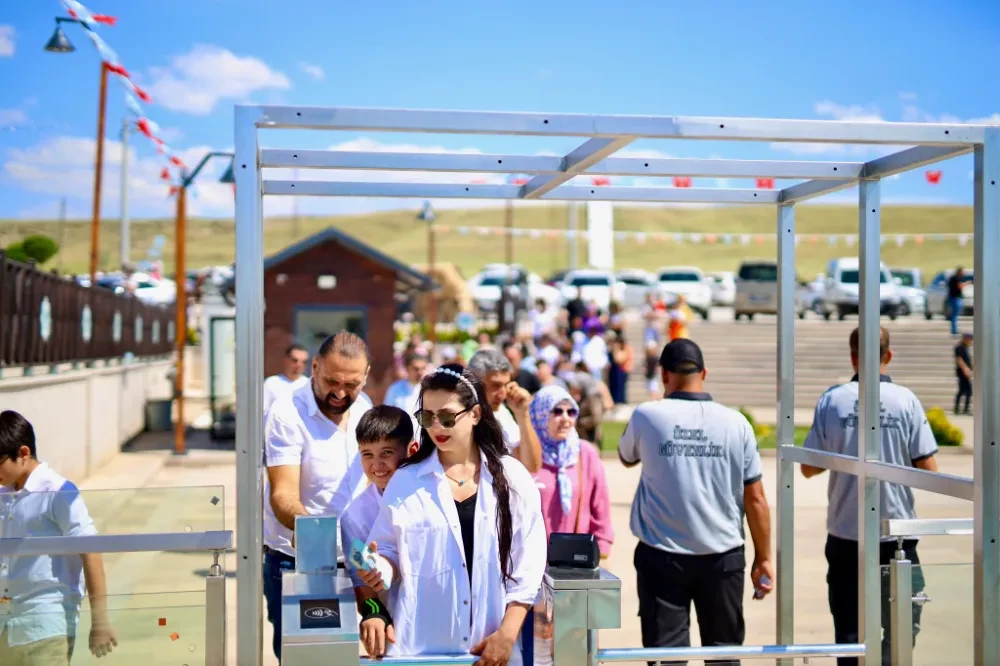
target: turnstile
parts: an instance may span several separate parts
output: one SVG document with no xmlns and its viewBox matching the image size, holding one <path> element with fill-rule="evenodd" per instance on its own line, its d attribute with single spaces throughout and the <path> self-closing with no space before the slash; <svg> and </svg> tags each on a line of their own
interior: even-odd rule
<svg viewBox="0 0 1000 666">
<path fill-rule="evenodd" d="M 597 664 L 597 629 L 621 628 L 621 580 L 604 569 L 588 570 L 548 567 L 543 580 L 541 600 L 535 607 L 535 666 L 589 666 Z"/>
</svg>

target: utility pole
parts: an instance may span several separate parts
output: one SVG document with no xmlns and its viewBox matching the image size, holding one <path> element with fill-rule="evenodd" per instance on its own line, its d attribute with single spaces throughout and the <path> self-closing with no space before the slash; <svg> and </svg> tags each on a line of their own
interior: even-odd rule
<svg viewBox="0 0 1000 666">
<path fill-rule="evenodd" d="M 130 122 L 127 115 L 122 124 L 121 139 L 121 174 L 120 197 L 120 257 L 122 269 L 128 263 L 130 251 L 130 228 L 129 209 L 128 149 Z"/>
<path fill-rule="evenodd" d="M 568 203 L 568 223 L 569 269 L 575 271 L 578 267 L 578 254 L 579 248 L 577 240 L 577 228 L 578 230 L 577 217 L 578 207 L 575 202 Z"/>
<path fill-rule="evenodd" d="M 58 243 L 59 249 L 58 258 L 58 267 L 61 273 L 63 269 L 63 261 L 65 246 L 65 233 L 66 217 L 67 201 L 66 197 L 61 197 L 59 208 L 58 225 Z"/>
</svg>

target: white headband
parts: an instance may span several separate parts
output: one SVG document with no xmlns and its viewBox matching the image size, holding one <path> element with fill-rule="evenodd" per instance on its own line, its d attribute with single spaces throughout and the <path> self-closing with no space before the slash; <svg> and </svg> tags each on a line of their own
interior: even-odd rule
<svg viewBox="0 0 1000 666">
<path fill-rule="evenodd" d="M 478 393 L 472 382 L 461 374 L 453 370 L 446 368 L 438 368 L 433 374 L 445 374 L 457 378 L 468 387 L 476 398 L 478 401 Z"/>
</svg>

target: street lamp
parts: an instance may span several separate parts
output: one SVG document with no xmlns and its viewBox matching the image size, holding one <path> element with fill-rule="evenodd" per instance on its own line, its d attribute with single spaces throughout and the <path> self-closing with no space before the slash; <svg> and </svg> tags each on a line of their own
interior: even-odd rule
<svg viewBox="0 0 1000 666">
<path fill-rule="evenodd" d="M 174 454 L 181 455 L 186 454 L 184 414 L 184 353 L 186 344 L 187 324 L 186 259 L 186 213 L 187 191 L 207 163 L 214 157 L 229 157 L 231 162 L 219 181 L 223 183 L 233 183 L 233 164 L 234 154 L 230 152 L 211 152 L 206 154 L 189 174 L 182 172 L 180 184 L 177 189 L 177 201 L 175 235 L 176 330 L 177 360 L 175 378 L 175 392 L 177 403 L 177 412 L 174 430 Z"/>
<path fill-rule="evenodd" d="M 104 143 L 108 68 L 106 64 L 102 58 L 101 64 L 98 121 L 93 206 L 91 229 L 90 268 L 90 285 L 96 284 L 96 277 L 99 253 L 99 229 L 100 217 Z M 78 19 L 63 17 L 55 17 L 56 27 L 52 36 L 44 48 L 45 51 L 56 53 L 68 53 L 76 50 L 61 28 L 61 23 L 79 23 Z"/>
<path fill-rule="evenodd" d="M 434 279 L 436 256 L 436 244 L 435 221 L 436 217 L 430 201 L 425 201 L 417 219 L 427 223 L 427 233 L 428 273 L 432 280 Z M 428 292 L 427 316 L 428 322 L 428 339 L 432 344 L 436 343 L 436 324 L 437 314 L 436 291 L 432 290 Z"/>
</svg>

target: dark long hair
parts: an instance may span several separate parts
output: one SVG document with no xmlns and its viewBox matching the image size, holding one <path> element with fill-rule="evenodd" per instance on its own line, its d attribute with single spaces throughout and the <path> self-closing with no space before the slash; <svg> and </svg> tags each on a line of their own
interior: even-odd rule
<svg viewBox="0 0 1000 666">
<path fill-rule="evenodd" d="M 472 434 L 473 441 L 485 459 L 487 468 L 493 478 L 493 488 L 497 499 L 496 524 L 500 562 L 504 584 L 513 580 L 511 573 L 512 566 L 511 553 L 513 531 L 511 505 L 511 491 L 502 462 L 502 457 L 507 454 L 503 431 L 486 399 L 485 387 L 479 378 L 459 364 L 445 364 L 439 368 L 460 374 L 475 388 L 475 392 L 463 381 L 452 375 L 440 371 L 432 373 L 422 379 L 417 404 L 419 409 L 423 409 L 423 394 L 427 391 L 446 391 L 456 394 L 463 408 L 470 410 L 478 404 L 482 412 L 479 422 L 473 427 Z M 420 428 L 420 447 L 414 454 L 403 461 L 400 466 L 414 465 L 427 459 L 436 451 L 436 447 L 426 429 Z"/>
</svg>

